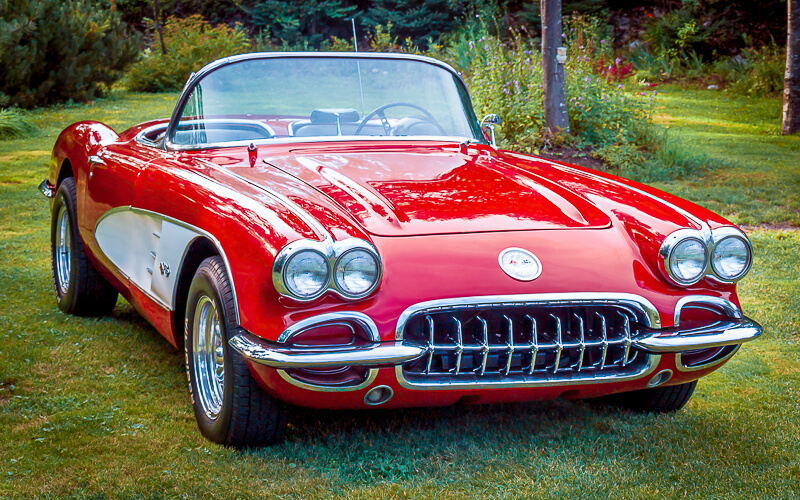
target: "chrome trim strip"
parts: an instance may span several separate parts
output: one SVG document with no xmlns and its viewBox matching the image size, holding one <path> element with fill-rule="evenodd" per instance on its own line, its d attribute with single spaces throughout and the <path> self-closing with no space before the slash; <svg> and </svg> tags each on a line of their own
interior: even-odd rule
<svg viewBox="0 0 800 500">
<path fill-rule="evenodd" d="M 679 299 L 675 307 L 674 318 L 674 327 L 678 327 L 682 310 L 687 304 L 694 303 L 704 303 L 723 310 L 730 318 L 738 319 L 742 319 L 743 315 L 738 306 L 732 302 L 718 297 L 699 295 L 685 296 Z"/>
<path fill-rule="evenodd" d="M 647 337 L 635 339 L 632 344 L 638 349 L 651 353 L 671 353 L 739 344 L 753 340 L 763 333 L 763 328 L 756 322 L 746 317 L 737 323 L 731 323 L 714 324 L 704 327 L 683 332 L 670 336 L 661 336 L 662 332 L 656 332 Z"/>
<path fill-rule="evenodd" d="M 294 336 L 312 328 L 323 325 L 327 323 L 339 323 L 349 321 L 356 323 L 362 326 L 369 335 L 372 342 L 380 342 L 380 336 L 377 327 L 374 322 L 368 315 L 358 312 L 354 312 L 346 311 L 321 314 L 297 322 L 285 329 L 278 338 L 277 342 L 283 344 L 287 342 Z"/>
<path fill-rule="evenodd" d="M 459 136 L 433 136 L 429 135 L 405 136 L 368 136 L 364 135 L 352 136 L 344 135 L 342 136 L 278 137 L 270 139 L 261 139 L 241 141 L 233 141 L 222 143 L 213 143 L 198 145 L 170 146 L 169 151 L 176 151 L 206 150 L 248 146 L 252 143 L 256 145 L 275 145 L 313 143 L 346 142 L 351 143 L 360 141 L 413 142 L 445 142 L 459 145 L 465 141 L 476 142 L 474 138 L 470 138 Z"/>
<path fill-rule="evenodd" d="M 721 358 L 707 363 L 692 367 L 686 366 L 682 360 L 682 353 L 675 353 L 675 364 L 678 371 L 683 372 L 692 372 L 711 368 L 725 363 L 735 355 L 741 347 L 741 343 L 728 354 Z"/>
<path fill-rule="evenodd" d="M 558 293 L 507 295 L 479 296 L 432 300 L 412 305 L 403 312 L 398 319 L 394 338 L 399 341 L 403 340 L 403 331 L 405 324 L 412 315 L 428 309 L 445 309 L 451 307 L 487 305 L 488 306 L 530 304 L 560 305 L 575 304 L 594 304 L 601 303 L 631 305 L 639 309 L 644 315 L 647 327 L 655 329 L 661 329 L 661 322 L 659 314 L 655 306 L 646 299 L 638 295 L 625 293 L 602 293 L 583 292 L 579 293 Z"/>
<path fill-rule="evenodd" d="M 219 240 L 210 233 L 195 226 L 162 214 L 130 206 L 121 206 L 112 209 L 103 214 L 98 220 L 94 229 L 95 235 L 101 222 L 110 216 L 118 213 L 129 212 L 162 221 L 174 224 L 195 233 L 198 237 L 202 236 L 208 238 L 216 248 L 224 262 L 228 273 L 234 305 L 235 319 L 237 325 L 240 321 L 237 294 L 229 260 Z M 151 290 L 146 290 L 126 273 L 104 252 L 101 246 L 100 250 L 107 259 L 117 270 L 124 277 L 146 295 L 168 311 L 175 310 L 172 306 L 159 297 Z M 175 278 L 171 301 L 173 305 L 176 301 L 177 285 L 177 278 L 180 274 L 186 256 L 186 252 L 191 244 L 197 238 L 193 238 L 187 242 L 181 254 L 181 261 L 174 274 Z M 159 242 L 163 240 L 162 235 L 154 232 L 153 235 Z"/>
<path fill-rule="evenodd" d="M 601 383 L 609 383 L 630 381 L 645 377 L 655 370 L 661 359 L 661 355 L 647 355 L 648 359 L 646 364 L 637 372 L 622 376 L 603 373 L 590 374 L 586 372 L 580 372 L 580 375 L 571 378 L 531 381 L 521 381 L 517 379 L 512 381 L 480 382 L 473 383 L 467 382 L 456 382 L 443 380 L 420 382 L 410 382 L 404 377 L 402 364 L 395 367 L 395 375 L 398 382 L 404 388 L 415 390 L 481 389 L 512 388 L 544 387 L 582 385 Z"/>
<path fill-rule="evenodd" d="M 294 379 L 291 375 L 284 370 L 280 369 L 276 370 L 279 376 L 290 384 L 303 389 L 318 392 L 349 392 L 364 389 L 373 383 L 377 377 L 379 370 L 374 368 L 370 368 L 364 381 L 357 385 L 351 386 L 316 385 Z"/>
<path fill-rule="evenodd" d="M 229 340 L 229 344 L 248 360 L 252 362 L 275 368 L 316 368 L 333 367 L 346 365 L 372 367 L 400 364 L 417 359 L 427 351 L 423 348 L 418 346 L 406 345 L 400 342 L 387 342 L 356 346 L 285 347 L 281 346 L 271 346 L 267 343 L 240 332 Z"/>
<path fill-rule="evenodd" d="M 333 239 L 331 235 L 328 231 L 319 221 L 306 211 L 287 197 L 232 171 L 207 160 L 200 158 L 195 159 L 216 170 L 232 177 L 253 187 L 262 192 L 284 206 L 296 215 L 313 230 L 322 241 L 328 238 Z"/>
<path fill-rule="evenodd" d="M 48 179 L 44 179 L 37 188 L 45 197 L 50 198 L 54 197 L 56 192 L 55 187 L 50 184 Z"/>
<path fill-rule="evenodd" d="M 100 156 L 96 155 L 91 155 L 88 157 L 88 161 L 93 164 L 102 165 L 106 165 L 106 163 Z"/>
</svg>

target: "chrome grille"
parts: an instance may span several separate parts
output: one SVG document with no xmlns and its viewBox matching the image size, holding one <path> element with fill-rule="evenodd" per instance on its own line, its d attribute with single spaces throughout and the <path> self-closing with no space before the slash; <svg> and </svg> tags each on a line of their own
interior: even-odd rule
<svg viewBox="0 0 800 500">
<path fill-rule="evenodd" d="M 477 383 L 492 381 L 525 382 L 590 379 L 594 376 L 616 378 L 639 373 L 647 363 L 647 354 L 631 349 L 632 341 L 641 326 L 647 321 L 642 312 L 628 304 L 603 301 L 596 303 L 579 303 L 564 301 L 553 303 L 474 304 L 437 307 L 418 311 L 408 317 L 402 329 L 402 341 L 425 346 L 428 354 L 402 366 L 402 375 L 408 382 Z"/>
</svg>

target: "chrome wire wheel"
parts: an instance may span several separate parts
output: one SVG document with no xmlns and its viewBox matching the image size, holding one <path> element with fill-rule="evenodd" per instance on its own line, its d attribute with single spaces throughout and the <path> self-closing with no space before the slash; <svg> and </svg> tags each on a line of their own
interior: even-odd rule
<svg viewBox="0 0 800 500">
<path fill-rule="evenodd" d="M 69 288 L 70 280 L 71 252 L 71 230 L 69 216 L 66 206 L 62 206 L 57 214 L 56 239 L 56 256 L 55 256 L 57 284 L 62 294 L 67 294 Z"/>
<path fill-rule="evenodd" d="M 206 295 L 202 295 L 196 302 L 192 334 L 193 365 L 196 382 L 198 399 L 203 410 L 210 420 L 215 420 L 220 415 L 223 404 L 224 382 L 225 377 L 223 336 L 220 318 L 215 302 Z"/>
</svg>

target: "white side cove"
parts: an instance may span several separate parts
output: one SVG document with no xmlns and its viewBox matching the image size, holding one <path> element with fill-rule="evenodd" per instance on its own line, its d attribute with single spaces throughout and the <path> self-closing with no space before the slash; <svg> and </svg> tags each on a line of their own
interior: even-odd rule
<svg viewBox="0 0 800 500">
<path fill-rule="evenodd" d="M 103 253 L 131 283 L 168 310 L 173 310 L 176 301 L 177 281 L 184 258 L 190 245 L 196 238 L 204 236 L 211 240 L 217 248 L 228 269 L 230 269 L 228 261 L 218 241 L 213 236 L 198 228 L 156 213 L 129 207 L 120 207 L 111 210 L 102 216 L 95 228 L 95 237 Z M 235 301 L 235 289 L 232 278 L 229 273 Z M 236 320 L 238 324 L 238 308 Z"/>
</svg>

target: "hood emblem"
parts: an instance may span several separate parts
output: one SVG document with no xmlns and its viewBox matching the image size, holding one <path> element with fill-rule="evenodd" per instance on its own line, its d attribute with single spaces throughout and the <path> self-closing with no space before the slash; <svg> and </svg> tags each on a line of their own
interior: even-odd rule
<svg viewBox="0 0 800 500">
<path fill-rule="evenodd" d="M 531 281 L 539 277 L 542 271 L 542 266 L 540 261 L 534 254 L 527 250 L 520 248 L 515 248 L 511 247 L 501 251 L 498 258 L 499 265 L 508 276 L 521 281 Z"/>
</svg>

